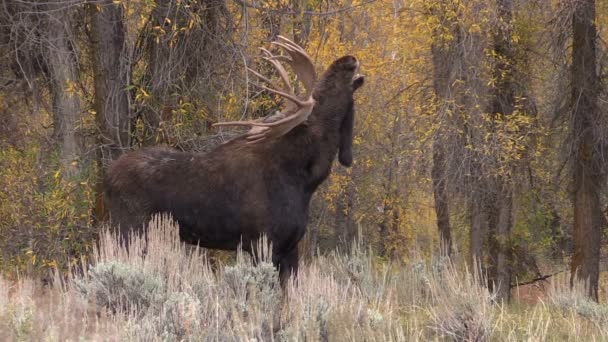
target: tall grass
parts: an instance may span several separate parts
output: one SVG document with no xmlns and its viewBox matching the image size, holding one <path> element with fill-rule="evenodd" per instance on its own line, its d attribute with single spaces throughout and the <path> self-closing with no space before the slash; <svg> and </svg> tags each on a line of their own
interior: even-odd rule
<svg viewBox="0 0 608 342">
<path fill-rule="evenodd" d="M 336 253 L 320 256 L 300 268 L 299 276 L 282 291 L 268 252 L 254 265 L 246 254 L 238 253 L 236 263 L 213 269 L 202 250 L 180 243 L 176 227 L 169 219 L 158 217 L 152 221 L 147 239 L 132 237 L 129 252 L 117 244 L 110 231 L 104 231 L 86 272 L 75 273 L 67 280 L 57 279 L 53 288 L 40 288 L 30 279 L 13 282 L 0 279 L 0 340 L 50 340 L 211 341 L 483 341 L 608 340 L 606 306 L 587 301 L 576 288 L 571 290 L 566 282 L 556 282 L 545 301 L 535 306 L 503 305 L 495 302 L 493 294 L 482 286 L 482 277 L 443 260 L 413 262 L 406 265 L 380 263 L 359 244 L 355 244 L 350 255 Z"/>
</svg>

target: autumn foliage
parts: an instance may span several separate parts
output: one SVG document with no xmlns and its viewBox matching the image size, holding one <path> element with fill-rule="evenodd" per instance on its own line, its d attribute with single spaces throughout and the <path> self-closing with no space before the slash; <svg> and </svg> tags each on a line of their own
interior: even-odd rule
<svg viewBox="0 0 608 342">
<path fill-rule="evenodd" d="M 215 121 L 262 117 L 277 110 L 279 98 L 261 89 L 245 66 L 264 72 L 271 70 L 259 57 L 259 47 L 266 47 L 278 33 L 289 37 L 305 47 L 320 71 L 338 56 L 353 54 L 360 60 L 366 84 L 357 95 L 353 169 L 337 167 L 311 204 L 308 232 L 300 248 L 309 256 L 338 248 L 348 251 L 358 233 L 366 246 L 376 251 L 379 261 L 408 262 L 413 259 L 448 253 L 455 260 L 487 273 L 489 290 L 498 290 L 508 300 L 510 286 L 567 267 L 577 245 L 575 213 L 571 199 L 590 169 L 595 183 L 582 198 L 593 202 L 593 231 L 598 237 L 606 228 L 605 170 L 607 119 L 604 98 L 605 39 L 608 7 L 590 0 L 570 1 L 459 0 L 447 1 L 244 1 L 196 0 L 76 1 L 39 4 L 7 0 L 0 10 L 0 196 L 0 270 L 14 275 L 25 270 L 46 273 L 55 266 L 64 271 L 91 252 L 103 214 L 100 180 L 109 161 L 126 152 L 148 145 L 168 145 L 182 150 L 203 152 L 234 136 L 235 132 L 213 128 Z M 579 23 L 581 39 L 593 39 L 593 83 L 573 82 L 573 49 L 584 49 L 592 44 L 574 44 L 573 23 Z M 592 114 L 579 123 L 577 94 L 587 91 L 586 84 L 593 84 Z M 590 258 L 599 258 L 599 246 L 593 255 L 582 255 L 572 264 L 575 271 Z"/>
</svg>

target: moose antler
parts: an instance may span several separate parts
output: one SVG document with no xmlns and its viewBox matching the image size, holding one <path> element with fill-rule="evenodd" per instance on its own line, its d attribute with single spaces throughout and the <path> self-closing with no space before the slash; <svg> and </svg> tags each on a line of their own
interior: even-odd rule
<svg viewBox="0 0 608 342">
<path fill-rule="evenodd" d="M 237 121 L 217 123 L 213 126 L 247 126 L 251 129 L 244 134 L 249 143 L 256 143 L 271 138 L 282 136 L 298 125 L 306 121 L 311 113 L 315 103 L 312 94 L 316 79 L 316 73 L 311 59 L 303 48 L 286 38 L 279 35 L 278 40 L 271 43 L 285 51 L 288 55 L 275 55 L 261 47 L 265 60 L 272 64 L 277 71 L 284 85 L 278 86 L 272 81 L 254 70 L 246 68 L 271 87 L 260 86 L 264 89 L 288 99 L 284 110 L 271 116 L 278 121 L 268 122 L 269 117 L 261 119 L 245 121 Z M 280 61 L 286 62 L 293 70 L 306 89 L 304 96 L 300 98 L 295 94 L 287 72 Z"/>
</svg>

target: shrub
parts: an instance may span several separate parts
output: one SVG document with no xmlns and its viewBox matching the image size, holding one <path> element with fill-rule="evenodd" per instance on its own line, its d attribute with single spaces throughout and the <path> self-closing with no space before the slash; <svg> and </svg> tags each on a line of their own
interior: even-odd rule
<svg viewBox="0 0 608 342">
<path fill-rule="evenodd" d="M 569 274 L 562 277 L 558 277 L 552 281 L 549 293 L 549 301 L 555 306 L 567 312 L 572 312 L 589 320 L 598 326 L 606 333 L 608 333 L 608 305 L 597 303 L 585 295 L 587 286 L 583 283 L 576 283 L 571 287 L 568 280 Z"/>
<path fill-rule="evenodd" d="M 44 158 L 44 170 L 51 170 L 42 173 L 40 166 L 41 147 L 35 144 L 20 150 L 10 147 L 0 149 L 0 194 L 0 271 L 14 274 L 26 271 L 46 275 L 49 270 L 57 267 L 66 272 L 71 263 L 90 252 L 95 231 L 91 222 L 91 211 L 94 195 L 92 177 L 92 166 L 81 165 L 82 171 L 78 178 L 65 177 L 56 152 Z"/>
<path fill-rule="evenodd" d="M 463 272 L 458 272 L 452 264 L 445 263 L 434 268 L 427 276 L 429 277 L 427 283 L 434 302 L 429 310 L 431 318 L 431 328 L 442 336 L 455 341 L 486 341 L 490 339 L 496 315 L 493 305 L 495 297 L 484 285 L 485 281 L 477 273 Z"/>
<path fill-rule="evenodd" d="M 155 274 L 146 273 L 136 267 L 119 262 L 107 261 L 94 266 L 89 270 L 87 279 L 77 280 L 75 284 L 77 289 L 88 298 L 94 301 L 98 304 L 109 308 L 113 311 L 126 310 L 131 308 L 142 309 L 148 308 L 151 305 L 157 305 L 162 300 L 165 291 L 162 281 Z"/>
<path fill-rule="evenodd" d="M 255 298 L 258 302 L 266 307 L 271 307 L 277 303 L 280 295 L 280 289 L 277 270 L 271 262 L 265 261 L 261 261 L 254 265 L 239 258 L 236 265 L 226 266 L 223 275 L 223 280 L 237 300 L 237 304 L 241 306 L 244 310 L 248 304 L 248 300 Z"/>
<path fill-rule="evenodd" d="M 34 309 L 33 305 L 30 301 L 26 302 L 22 301 L 22 302 L 12 306 L 8 308 L 8 312 L 10 319 L 10 325 L 13 331 L 16 340 L 20 341 L 24 341 L 29 340 L 31 334 L 33 329 L 33 323 Z"/>
<path fill-rule="evenodd" d="M 171 340 L 181 341 L 191 336 L 195 336 L 200 324 L 200 313 L 202 309 L 200 301 L 188 293 L 180 292 L 170 294 L 170 295 L 163 305 L 161 318 L 163 329 L 163 334 Z"/>
<path fill-rule="evenodd" d="M 98 249 L 87 272 L 67 280 L 64 287 L 34 291 L 20 282 L 15 284 L 0 279 L 0 340 L 81 340 L 178 341 L 416 341 L 436 340 L 477 341 L 607 340 L 605 306 L 588 301 L 565 286 L 554 292 L 549 303 L 533 307 L 501 306 L 494 302 L 493 294 L 485 288 L 483 278 L 442 260 L 388 265 L 377 263 L 371 253 L 353 249 L 353 255 L 333 253 L 316 257 L 308 264 L 301 265 L 298 279 L 287 285 L 287 294 L 283 295 L 269 253 L 263 253 L 255 266 L 241 251 L 234 264 L 213 270 L 200 250 L 187 248 L 180 242 L 176 226 L 168 218 L 156 218 L 147 235 L 148 250 L 155 253 L 144 253 L 143 239 L 135 236 L 128 254 L 107 230 L 102 232 Z M 109 308 L 101 311 L 94 303 Z"/>
</svg>

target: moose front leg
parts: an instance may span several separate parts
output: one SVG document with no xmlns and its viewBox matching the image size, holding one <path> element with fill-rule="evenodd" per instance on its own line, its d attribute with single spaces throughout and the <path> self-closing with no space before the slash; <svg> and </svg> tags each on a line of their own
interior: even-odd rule
<svg viewBox="0 0 608 342">
<path fill-rule="evenodd" d="M 274 266 L 279 268 L 279 277 L 282 287 L 285 288 L 288 283 L 289 277 L 293 275 L 294 279 L 297 277 L 298 269 L 299 258 L 297 245 L 289 251 L 278 256 Z"/>
</svg>

